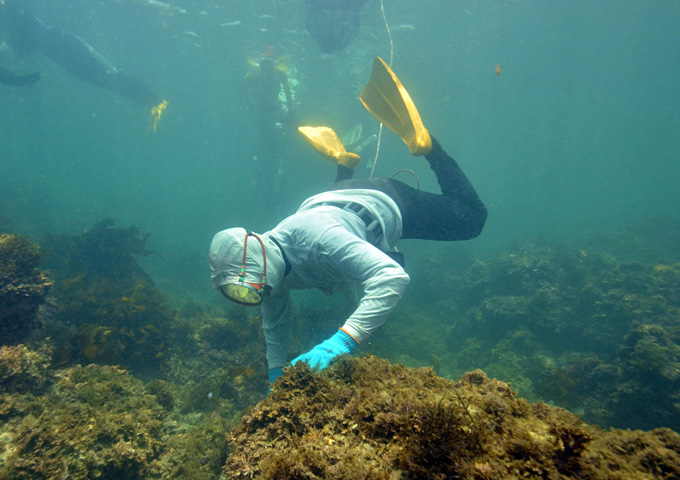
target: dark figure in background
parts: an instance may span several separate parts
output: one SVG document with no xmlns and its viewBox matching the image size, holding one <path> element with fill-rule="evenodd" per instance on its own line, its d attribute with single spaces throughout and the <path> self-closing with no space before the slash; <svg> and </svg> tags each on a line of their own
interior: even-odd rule
<svg viewBox="0 0 680 480">
<path fill-rule="evenodd" d="M 278 153 L 276 129 L 277 123 L 295 126 L 295 112 L 291 88 L 287 77 L 283 70 L 274 64 L 272 59 L 266 58 L 261 60 L 259 64 L 247 74 L 245 78 L 247 97 L 249 106 L 255 114 L 260 133 L 265 143 L 269 145 L 271 153 Z M 282 88 L 286 99 L 285 106 L 281 103 L 280 94 Z"/>
<path fill-rule="evenodd" d="M 310 7 L 306 21 L 306 28 L 315 41 L 322 52 L 329 54 L 346 47 L 359 32 L 360 24 L 360 9 L 370 0 L 304 0 Z"/>
<path fill-rule="evenodd" d="M 254 114 L 261 143 L 266 149 L 266 158 L 262 159 L 266 172 L 261 178 L 273 180 L 278 172 L 281 152 L 281 129 L 285 127 L 292 130 L 297 127 L 294 103 L 290 84 L 286 73 L 270 58 L 265 57 L 245 76 L 245 84 L 248 103 Z M 283 89 L 285 97 L 285 106 L 280 99 L 280 94 Z"/>
<path fill-rule="evenodd" d="M 40 72 L 36 72 L 28 74 L 20 75 L 15 73 L 10 70 L 0 66 L 0 83 L 7 85 L 14 86 L 30 86 L 37 82 L 40 78 Z"/>
<path fill-rule="evenodd" d="M 0 0 L 0 33 L 6 34 L 8 42 L 20 55 L 36 51 L 53 61 L 72 74 L 92 84 L 118 93 L 151 109 L 153 116 L 158 118 L 168 103 L 139 79 L 123 74 L 90 45 L 74 34 L 46 24 L 32 14 L 22 0 Z M 0 74 L 10 82 L 14 81 L 35 82 L 37 74 L 31 74 L 23 78 L 9 75 L 3 70 Z"/>
</svg>

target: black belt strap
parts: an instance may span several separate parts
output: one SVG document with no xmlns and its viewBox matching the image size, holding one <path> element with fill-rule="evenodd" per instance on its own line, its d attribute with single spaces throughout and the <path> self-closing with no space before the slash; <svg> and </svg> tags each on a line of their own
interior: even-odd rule
<svg viewBox="0 0 680 480">
<path fill-rule="evenodd" d="M 365 224 L 367 233 L 374 234 L 377 238 L 378 234 L 373 231 L 377 228 L 380 228 L 380 223 L 376 217 L 375 219 L 366 208 L 360 204 L 355 202 L 349 202 L 345 203 L 339 202 L 325 202 L 319 205 L 333 206 L 345 210 L 350 211 L 357 215 Z"/>
</svg>

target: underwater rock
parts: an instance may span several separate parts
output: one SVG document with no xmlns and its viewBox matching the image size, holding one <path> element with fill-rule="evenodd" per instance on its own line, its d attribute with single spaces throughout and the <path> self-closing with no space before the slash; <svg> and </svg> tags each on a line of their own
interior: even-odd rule
<svg viewBox="0 0 680 480">
<path fill-rule="evenodd" d="M 43 353 L 30 350 L 23 345 L 0 347 L 0 393 L 25 393 L 42 394 L 52 381 L 52 373 L 48 370 L 50 362 L 48 356 Z"/>
<path fill-rule="evenodd" d="M 113 367 L 75 367 L 60 371 L 58 377 L 47 395 L 1 395 L 0 405 L 13 404 L 13 414 L 0 424 L 0 434 L 5 440 L 0 446 L 0 456 L 5 460 L 0 467 L 0 478 L 70 478 L 74 479 L 105 478 L 143 479 L 152 471 L 150 462 L 160 456 L 162 449 L 162 423 L 166 413 L 153 396 L 143 394 L 143 385 L 124 371 Z"/>
<path fill-rule="evenodd" d="M 33 242 L 27 237 L 14 234 L 1 234 L 0 239 L 0 344 L 14 344 L 23 341 L 34 326 L 39 307 L 43 303 L 52 284 L 45 272 L 40 271 L 37 267 L 44 258 L 44 254 L 38 245 Z"/>
<path fill-rule="evenodd" d="M 268 387 L 266 367 L 266 355 L 260 317 L 247 317 L 242 310 L 232 310 L 227 318 L 220 307 L 206 311 L 189 311 L 182 309 L 174 329 L 177 340 L 167 364 L 166 378 L 177 385 L 175 397 L 180 413 L 199 412 L 222 415 L 227 418 L 258 402 L 265 396 Z"/>
<path fill-rule="evenodd" d="M 524 398 L 547 401 L 580 413 L 586 421 L 605 427 L 650 429 L 664 426 L 680 432 L 680 290 L 680 266 L 677 246 L 670 260 L 658 260 L 650 264 L 621 260 L 589 245 L 525 243 L 453 271 L 446 262 L 429 262 L 424 279 L 437 278 L 446 296 L 426 296 L 427 301 L 413 301 L 409 308 L 402 307 L 372 339 L 372 351 L 411 365 L 433 365 L 439 373 L 455 379 L 469 369 L 480 368 L 490 375 L 511 382 Z M 672 254 L 672 248 L 664 248 L 660 250 Z"/>
<path fill-rule="evenodd" d="M 456 382 L 437 377 L 430 368 L 413 369 L 368 356 L 363 358 L 345 358 L 321 373 L 314 373 L 303 363 L 287 369 L 285 375 L 276 381 L 268 398 L 247 412 L 230 436 L 230 451 L 224 470 L 226 479 L 425 479 L 439 480 L 456 478 L 475 479 L 516 478 L 539 479 L 587 478 L 591 479 L 680 478 L 680 435 L 664 428 L 649 432 L 612 430 L 605 431 L 582 422 L 579 417 L 562 409 L 540 403 L 531 404 L 520 398 L 504 382 L 488 379 L 481 370 L 469 372 Z"/>
<path fill-rule="evenodd" d="M 93 363 L 124 366 L 136 372 L 153 373 L 158 371 L 166 360 L 172 335 L 171 325 L 175 314 L 164 305 L 165 298 L 149 276 L 138 264 L 134 257 L 151 253 L 144 247 L 149 234 L 142 234 L 138 227 L 115 228 L 112 219 L 106 219 L 78 237 L 54 236 L 46 239 L 52 253 L 48 260 L 55 282 L 53 293 L 58 305 L 55 322 L 75 328 L 76 332 L 70 339 L 62 339 L 55 346 L 65 358 L 64 349 L 71 348 L 70 356 L 63 363 Z"/>
<path fill-rule="evenodd" d="M 149 383 L 146 387 L 146 393 L 153 395 L 161 406 L 169 412 L 173 410 L 175 402 L 172 390 L 166 381 L 156 379 Z"/>
<path fill-rule="evenodd" d="M 190 416 L 174 418 L 170 412 L 172 392 L 169 385 L 158 381 L 146 386 L 127 372 L 116 367 L 92 365 L 48 371 L 49 359 L 45 353 L 31 351 L 22 346 L 0 348 L 0 480 L 29 479 L 117 480 L 122 479 L 217 480 L 226 456 L 226 442 L 224 434 L 236 421 L 215 415 L 195 417 L 192 423 L 186 422 Z"/>
</svg>

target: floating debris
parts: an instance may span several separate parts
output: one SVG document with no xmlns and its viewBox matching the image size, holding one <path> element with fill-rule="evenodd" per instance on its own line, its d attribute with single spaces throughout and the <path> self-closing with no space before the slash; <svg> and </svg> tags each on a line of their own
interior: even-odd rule
<svg viewBox="0 0 680 480">
<path fill-rule="evenodd" d="M 178 13 L 182 14 L 186 14 L 187 10 L 183 8 L 176 7 L 168 3 L 157 1 L 159 0 L 143 0 L 144 4 L 158 9 L 171 14 Z"/>
</svg>

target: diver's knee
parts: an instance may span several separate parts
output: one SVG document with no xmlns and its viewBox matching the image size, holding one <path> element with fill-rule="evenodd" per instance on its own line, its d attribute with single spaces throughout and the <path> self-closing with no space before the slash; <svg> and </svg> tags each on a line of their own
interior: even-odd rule
<svg viewBox="0 0 680 480">
<path fill-rule="evenodd" d="M 488 212 L 485 206 L 482 204 L 478 209 L 476 214 L 470 224 L 470 233 L 469 240 L 477 237 L 481 234 L 483 230 L 488 216 Z"/>
</svg>

